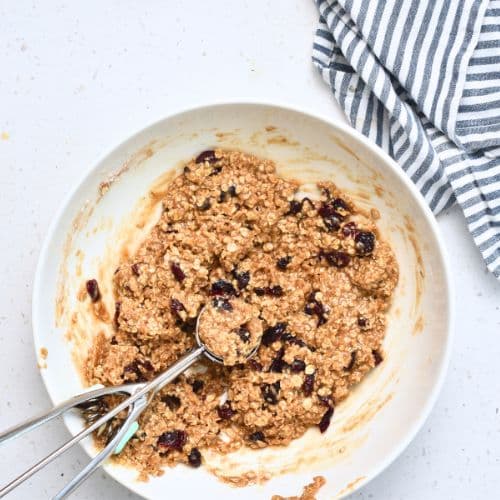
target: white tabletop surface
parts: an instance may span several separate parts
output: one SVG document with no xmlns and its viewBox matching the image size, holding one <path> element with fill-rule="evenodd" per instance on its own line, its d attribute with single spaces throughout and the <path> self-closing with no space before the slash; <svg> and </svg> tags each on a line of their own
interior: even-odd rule
<svg viewBox="0 0 500 500">
<path fill-rule="evenodd" d="M 245 99 L 285 102 L 343 119 L 340 111 L 310 62 L 311 45 L 317 14 L 312 0 L 112 1 L 88 0 L 84 2 L 0 0 L 0 270 L 0 429 L 50 406 L 36 366 L 30 321 L 32 283 L 40 246 L 57 206 L 75 181 L 104 151 L 148 123 L 180 109 L 214 101 Z M 453 209 L 438 218 L 455 278 L 456 334 L 450 368 L 440 398 L 426 424 L 402 456 L 375 480 L 352 497 L 356 499 L 498 499 L 500 484 L 500 284 L 488 273 L 468 234 L 460 211 Z M 57 423 L 0 449 L 0 485 L 68 438 L 67 430 Z M 86 462 L 86 455 L 77 447 L 11 494 L 12 499 L 41 499 L 48 498 Z M 72 496 L 76 499 L 120 499 L 137 497 L 99 471 Z"/>
</svg>

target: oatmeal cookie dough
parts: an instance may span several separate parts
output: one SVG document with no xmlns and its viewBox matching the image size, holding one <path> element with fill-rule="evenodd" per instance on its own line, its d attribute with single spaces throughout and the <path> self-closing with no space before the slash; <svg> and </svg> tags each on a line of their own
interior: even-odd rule
<svg viewBox="0 0 500 500">
<path fill-rule="evenodd" d="M 219 296 L 214 298 L 208 303 L 200 314 L 198 320 L 198 333 L 201 341 L 209 351 L 222 361 L 226 366 L 233 366 L 239 363 L 245 363 L 249 357 L 259 345 L 263 331 L 261 321 L 259 317 L 260 311 L 255 305 L 249 304 L 240 299 Z"/>
<path fill-rule="evenodd" d="M 357 208 L 333 183 L 320 183 L 318 200 L 300 199 L 298 183 L 278 177 L 273 162 L 239 152 L 218 150 L 204 152 L 185 166 L 183 173 L 172 181 L 162 201 L 163 209 L 160 219 L 135 254 L 123 260 L 113 279 L 116 302 L 113 338 L 98 337 L 87 361 L 87 383 L 117 384 L 149 380 L 172 364 L 195 344 L 194 331 L 199 310 L 218 296 L 240 301 L 257 312 L 263 330 L 261 344 L 255 356 L 246 363 L 225 367 L 206 360 L 158 393 L 139 421 L 140 429 L 117 459 L 137 467 L 144 474 L 161 474 L 165 465 L 184 463 L 196 467 L 203 463 L 204 450 L 211 449 L 224 454 L 244 446 L 257 449 L 273 445 L 287 445 L 313 425 L 322 433 L 329 427 L 336 404 L 347 397 L 352 387 L 383 360 L 382 343 L 386 327 L 386 315 L 398 277 L 398 268 L 392 251 L 379 232 L 371 215 Z"/>
</svg>

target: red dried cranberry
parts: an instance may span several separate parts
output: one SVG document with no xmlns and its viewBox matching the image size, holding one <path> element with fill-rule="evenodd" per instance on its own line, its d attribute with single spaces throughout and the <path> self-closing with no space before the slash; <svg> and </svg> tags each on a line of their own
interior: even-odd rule
<svg viewBox="0 0 500 500">
<path fill-rule="evenodd" d="M 210 198 L 207 197 L 200 206 L 196 206 L 199 211 L 206 211 L 210 209 L 211 207 L 211 202 Z"/>
<path fill-rule="evenodd" d="M 185 311 L 185 307 L 184 306 L 178 299 L 172 298 L 171 297 L 171 301 L 170 308 L 173 313 L 178 316 L 178 313 L 182 311 Z"/>
<path fill-rule="evenodd" d="M 196 328 L 197 319 L 198 318 L 194 317 L 192 318 L 188 318 L 184 321 L 182 321 L 177 325 L 180 327 L 181 331 L 187 334 L 192 334 L 194 333 Z"/>
<path fill-rule="evenodd" d="M 161 398 L 161 399 L 171 411 L 175 411 L 180 408 L 181 404 L 180 398 L 175 395 L 171 395 L 169 394 L 165 396 Z"/>
<path fill-rule="evenodd" d="M 281 286 L 279 285 L 274 285 L 276 286 L 261 288 L 254 288 L 254 292 L 259 296 L 268 295 L 274 297 L 279 297 L 283 296 L 284 292 Z"/>
<path fill-rule="evenodd" d="M 154 371 L 154 368 L 152 364 L 149 360 L 145 360 L 141 362 L 140 361 L 141 366 L 147 371 Z"/>
<path fill-rule="evenodd" d="M 285 332 L 287 327 L 287 323 L 280 322 L 275 325 L 266 329 L 263 334 L 261 343 L 266 346 L 269 346 L 276 341 L 281 339 L 282 336 Z"/>
<path fill-rule="evenodd" d="M 217 297 L 212 300 L 212 303 L 215 308 L 230 312 L 231 311 L 233 310 L 233 307 L 228 299 L 223 297 Z"/>
<path fill-rule="evenodd" d="M 303 207 L 303 206 L 306 202 L 309 203 L 312 208 L 315 208 L 314 204 L 309 198 L 305 197 L 300 201 L 294 200 L 293 200 L 289 202 L 289 209 L 287 213 L 284 214 L 287 215 L 296 215 L 302 211 Z"/>
<path fill-rule="evenodd" d="M 280 373 L 282 373 L 283 369 L 287 366 L 287 364 L 283 359 L 283 357 L 285 353 L 285 350 L 282 346 L 278 352 L 276 356 L 273 359 L 269 368 L 269 372 Z"/>
<path fill-rule="evenodd" d="M 211 295 L 236 295 L 236 291 L 234 287 L 230 282 L 221 279 L 211 284 Z"/>
<path fill-rule="evenodd" d="M 243 342 L 248 343 L 250 340 L 250 333 L 247 327 L 243 325 L 238 328 L 237 333 L 240 338 Z"/>
<path fill-rule="evenodd" d="M 222 203 L 226 201 L 227 197 L 227 193 L 226 192 L 221 190 L 218 199 L 218 203 Z"/>
<path fill-rule="evenodd" d="M 343 199 L 339 198 L 335 198 L 333 201 L 333 208 L 342 215 L 346 212 L 350 212 L 349 208 L 347 204 Z"/>
<path fill-rule="evenodd" d="M 97 302 L 101 297 L 101 296 L 97 280 L 93 279 L 86 281 L 86 286 L 87 292 L 92 302 Z"/>
<path fill-rule="evenodd" d="M 272 287 L 268 287 L 266 290 L 266 293 L 271 296 L 275 297 L 279 297 L 283 296 L 284 293 L 282 287 L 278 285 L 276 285 Z"/>
<path fill-rule="evenodd" d="M 364 256 L 372 253 L 374 249 L 375 245 L 375 237 L 374 233 L 367 231 L 359 231 L 355 238 L 355 244 L 357 255 Z"/>
<path fill-rule="evenodd" d="M 295 360 L 291 363 L 290 368 L 292 372 L 297 373 L 305 370 L 306 364 L 303 360 L 299 359 L 293 359 Z"/>
<path fill-rule="evenodd" d="M 350 372 L 354 368 L 356 361 L 356 351 L 352 351 L 351 354 L 351 358 L 349 363 L 345 368 L 344 366 L 344 371 L 346 371 Z"/>
<path fill-rule="evenodd" d="M 192 389 L 195 394 L 199 394 L 202 390 L 204 386 L 204 382 L 201 380 L 197 379 L 193 381 L 192 385 Z"/>
<path fill-rule="evenodd" d="M 278 403 L 278 397 L 280 389 L 280 382 L 278 381 L 271 384 L 265 384 L 261 385 L 261 391 L 263 399 L 269 404 L 274 405 Z"/>
<path fill-rule="evenodd" d="M 353 237 L 353 238 L 357 235 L 358 231 L 356 227 L 356 223 L 354 222 L 349 222 L 344 225 L 342 229 L 342 233 L 344 237 Z"/>
<path fill-rule="evenodd" d="M 327 322 L 326 310 L 323 304 L 316 299 L 317 289 L 311 293 L 307 299 L 307 302 L 304 309 L 304 312 L 309 315 L 316 315 L 318 319 L 317 322 L 317 328 Z"/>
<path fill-rule="evenodd" d="M 339 268 L 346 267 L 350 261 L 350 257 L 347 253 L 340 251 L 334 250 L 330 252 L 324 252 L 323 254 L 330 265 Z"/>
<path fill-rule="evenodd" d="M 338 216 L 334 215 L 332 215 L 327 217 L 323 217 L 323 222 L 328 231 L 332 232 L 336 231 L 340 228 L 340 224 L 341 220 Z"/>
<path fill-rule="evenodd" d="M 118 328 L 119 326 L 119 319 L 121 311 L 121 302 L 119 301 L 118 300 L 115 304 L 114 321 L 113 319 L 115 327 Z"/>
<path fill-rule="evenodd" d="M 232 409 L 231 402 L 227 401 L 222 405 L 218 407 L 217 408 L 217 412 L 220 418 L 225 420 L 229 420 L 236 412 Z"/>
<path fill-rule="evenodd" d="M 184 273 L 179 264 L 180 263 L 171 262 L 170 267 L 171 271 L 175 278 L 178 282 L 182 282 L 186 277 L 185 273 Z"/>
<path fill-rule="evenodd" d="M 368 321 L 366 317 L 362 316 L 359 316 L 357 321 L 358 325 L 362 328 L 364 328 L 368 325 Z"/>
<path fill-rule="evenodd" d="M 134 263 L 131 267 L 131 269 L 133 273 L 135 276 L 139 276 L 140 274 L 140 265 L 138 263 Z"/>
<path fill-rule="evenodd" d="M 249 435 L 249 440 L 253 442 L 261 441 L 265 441 L 265 437 L 262 431 L 257 431 Z"/>
<path fill-rule="evenodd" d="M 248 365 L 254 370 L 259 372 L 263 370 L 263 367 L 261 363 L 254 359 L 250 359 L 248 362 Z"/>
<path fill-rule="evenodd" d="M 217 161 L 214 150 L 206 150 L 201 153 L 196 157 L 195 162 L 196 163 L 201 163 L 207 161 L 210 163 L 213 163 Z"/>
<path fill-rule="evenodd" d="M 192 467 L 196 468 L 200 467 L 202 460 L 201 454 L 199 450 L 197 448 L 193 448 L 190 452 L 188 456 L 188 462 Z"/>
<path fill-rule="evenodd" d="M 232 273 L 231 273 L 233 277 L 237 282 L 238 287 L 241 291 L 242 290 L 247 287 L 250 281 L 250 273 L 251 272 L 247 271 L 238 272 L 237 269 L 233 269 Z"/>
<path fill-rule="evenodd" d="M 290 256 L 284 256 L 286 257 L 282 257 L 277 260 L 277 265 L 278 269 L 282 270 L 286 270 L 286 269 L 293 258 Z"/>
<path fill-rule="evenodd" d="M 374 359 L 375 365 L 376 366 L 377 366 L 383 361 L 383 357 L 379 350 L 372 350 L 372 354 Z"/>
<path fill-rule="evenodd" d="M 282 340 L 298 346 L 301 347 L 307 347 L 312 350 L 315 350 L 310 348 L 304 341 L 289 333 L 286 333 L 282 335 Z"/>
<path fill-rule="evenodd" d="M 318 425 L 319 425 L 320 432 L 323 433 L 327 430 L 329 426 L 334 412 L 334 409 L 335 408 L 331 407 L 326 410 L 326 411 L 322 417 Z"/>
<path fill-rule="evenodd" d="M 314 386 L 315 379 L 315 375 L 313 374 L 306 374 L 302 387 L 305 396 L 309 396 L 312 394 Z"/>
<path fill-rule="evenodd" d="M 236 187 L 235 185 L 230 185 L 227 192 L 231 197 L 233 197 L 237 196 Z"/>
<path fill-rule="evenodd" d="M 214 166 L 209 176 L 213 176 L 218 175 L 222 170 L 222 166 L 220 165 Z"/>
<path fill-rule="evenodd" d="M 185 431 L 181 430 L 174 430 L 163 433 L 158 439 L 157 444 L 158 447 L 163 448 L 175 449 L 176 450 L 181 451 L 183 447 L 187 440 L 187 435 Z"/>
<path fill-rule="evenodd" d="M 287 213 L 284 215 L 295 215 L 301 212 L 302 208 L 302 203 L 296 200 L 293 200 L 289 202 L 289 209 Z"/>
</svg>

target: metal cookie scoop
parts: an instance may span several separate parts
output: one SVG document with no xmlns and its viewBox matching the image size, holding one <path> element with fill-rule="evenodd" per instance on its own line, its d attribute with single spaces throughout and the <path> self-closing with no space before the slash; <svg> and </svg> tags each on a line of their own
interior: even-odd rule
<svg viewBox="0 0 500 500">
<path fill-rule="evenodd" d="M 152 380 L 145 383 L 134 383 L 108 387 L 100 387 L 76 396 L 60 404 L 49 411 L 30 419 L 7 430 L 0 434 L 0 444 L 19 436 L 40 426 L 74 408 L 84 410 L 97 405 L 102 397 L 114 394 L 129 395 L 125 400 L 82 430 L 70 440 L 43 459 L 5 486 L 0 491 L 0 499 L 6 495 L 30 477 L 81 440 L 97 430 L 123 410 L 128 409 L 128 415 L 123 423 L 109 443 L 59 492 L 52 499 L 61 499 L 66 497 L 72 492 L 84 481 L 113 453 L 120 453 L 128 441 L 137 431 L 139 427 L 137 421 L 140 415 L 146 408 L 156 393 L 186 370 L 203 356 L 207 357 L 211 361 L 222 364 L 224 360 L 209 350 L 199 337 L 199 320 L 205 308 L 201 309 L 197 319 L 195 335 L 197 347 L 188 352 L 178 360 L 175 364 Z M 247 360 L 254 356 L 260 345 L 260 341 L 248 355 Z"/>
</svg>

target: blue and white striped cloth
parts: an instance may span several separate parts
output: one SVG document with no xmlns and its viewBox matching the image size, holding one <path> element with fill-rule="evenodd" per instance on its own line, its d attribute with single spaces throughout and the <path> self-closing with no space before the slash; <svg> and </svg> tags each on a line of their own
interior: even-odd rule
<svg viewBox="0 0 500 500">
<path fill-rule="evenodd" d="M 314 41 L 313 60 L 353 126 L 388 152 L 408 174 L 436 214 L 456 202 L 461 206 L 471 233 L 489 270 L 500 280 L 500 0 L 315 0 L 320 12 L 320 20 Z"/>
</svg>

